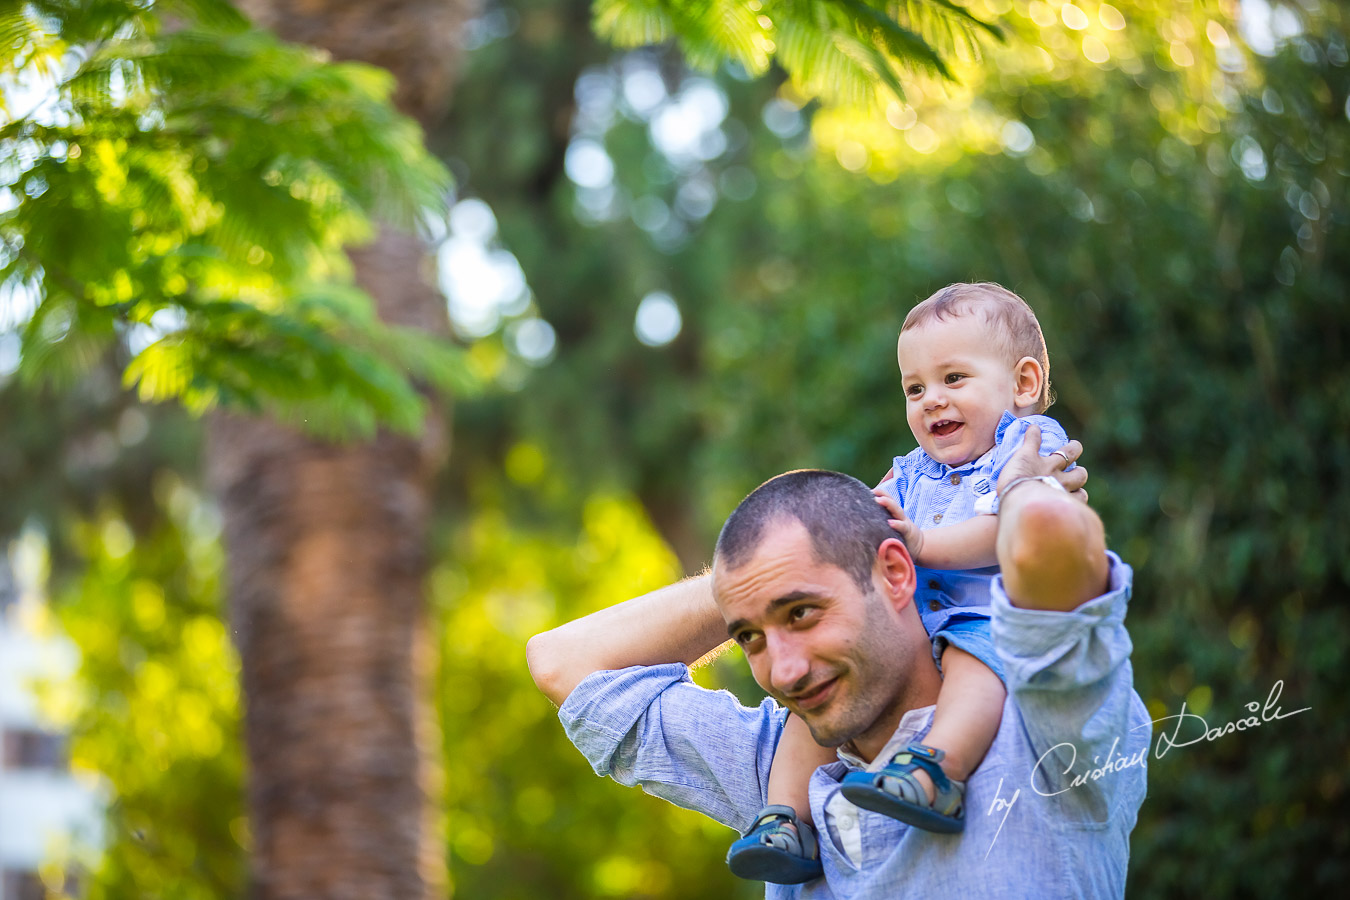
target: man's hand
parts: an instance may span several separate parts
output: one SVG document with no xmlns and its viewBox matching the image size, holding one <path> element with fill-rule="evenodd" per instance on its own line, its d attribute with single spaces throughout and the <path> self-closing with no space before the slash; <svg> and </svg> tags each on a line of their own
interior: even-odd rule
<svg viewBox="0 0 1350 900">
<path fill-rule="evenodd" d="M 1106 591 L 1108 575 L 1104 530 L 1096 514 L 1085 504 L 1070 503 L 1069 496 L 1086 501 L 1086 493 L 1081 489 L 1087 475 L 1079 467 L 1065 473 L 1064 468 L 1081 454 L 1081 445 L 1074 441 L 1047 457 L 1039 456 L 1040 428 L 1030 426 L 1024 442 L 1004 469 L 998 484 L 999 498 L 997 555 L 1009 601 L 1018 607 L 1068 611 Z M 1067 495 L 1038 479 L 1049 476 L 1073 494 Z"/>
<path fill-rule="evenodd" d="M 887 488 L 888 483 L 884 482 L 872 490 L 879 505 L 885 509 L 890 517 L 889 524 L 901 537 L 912 557 L 917 561 L 921 556 L 924 539 L 924 533 L 913 521 L 909 519 Z"/>
<path fill-rule="evenodd" d="M 1067 467 L 1078 459 L 1082 452 L 1082 446 L 1077 440 L 1071 440 L 1061 448 L 1044 457 L 1039 454 L 1041 435 L 1040 427 L 1032 424 L 1028 428 L 1022 444 L 1006 465 L 1000 477 L 997 488 L 1001 497 L 1010 485 L 1019 478 L 1050 476 L 1055 478 L 1074 499 L 1087 503 L 1088 495 L 1084 487 L 1088 478 L 1088 471 L 1082 465 L 1066 471 Z"/>
</svg>

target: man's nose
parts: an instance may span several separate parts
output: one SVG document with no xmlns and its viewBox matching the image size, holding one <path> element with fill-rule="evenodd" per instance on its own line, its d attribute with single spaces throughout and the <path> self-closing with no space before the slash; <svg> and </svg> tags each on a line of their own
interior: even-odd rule
<svg viewBox="0 0 1350 900">
<path fill-rule="evenodd" d="M 770 688 L 781 694 L 788 694 L 803 684 L 810 671 L 810 662 L 799 642 L 790 636 L 770 636 L 767 649 L 770 655 Z"/>
</svg>

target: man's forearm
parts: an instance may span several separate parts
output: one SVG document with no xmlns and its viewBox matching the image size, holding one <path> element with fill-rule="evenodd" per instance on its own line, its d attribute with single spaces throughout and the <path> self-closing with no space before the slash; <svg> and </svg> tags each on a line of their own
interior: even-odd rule
<svg viewBox="0 0 1350 900">
<path fill-rule="evenodd" d="M 596 671 L 675 662 L 694 663 L 726 640 L 726 626 L 712 596 L 711 574 L 706 573 L 601 610 L 530 638 L 527 647 L 527 661 L 536 686 L 559 706 L 582 679 Z"/>
<path fill-rule="evenodd" d="M 1090 508 L 1051 486 L 1034 481 L 1016 486 L 1000 503 L 997 545 L 998 559 L 1008 597 L 1016 607 L 1068 611 L 1101 594 L 1107 589 L 1108 567 L 1103 526 L 1098 516 Z"/>
</svg>

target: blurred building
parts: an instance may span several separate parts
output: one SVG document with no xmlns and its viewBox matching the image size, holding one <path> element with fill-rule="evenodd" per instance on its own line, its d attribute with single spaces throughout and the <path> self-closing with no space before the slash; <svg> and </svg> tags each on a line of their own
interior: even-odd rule
<svg viewBox="0 0 1350 900">
<path fill-rule="evenodd" d="M 31 611 L 24 605 L 41 602 L 27 597 L 23 601 L 6 553 L 0 552 L 0 900 L 45 900 L 48 891 L 40 874 L 45 862 L 50 868 L 53 852 L 77 846 L 98 846 L 101 821 L 101 804 L 96 789 L 71 775 L 68 763 L 66 740 L 43 721 L 31 686 L 36 680 L 70 673 L 77 661 L 75 648 L 66 640 L 34 633 Z M 62 875 L 58 862 L 57 876 L 45 870 L 49 882 L 60 888 Z M 71 883 L 76 877 L 66 879 L 64 892 L 72 896 Z"/>
</svg>

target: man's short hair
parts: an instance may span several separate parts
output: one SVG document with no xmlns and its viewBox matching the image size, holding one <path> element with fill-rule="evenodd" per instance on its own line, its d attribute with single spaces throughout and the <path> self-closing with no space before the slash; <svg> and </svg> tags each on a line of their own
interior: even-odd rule
<svg viewBox="0 0 1350 900">
<path fill-rule="evenodd" d="M 719 564 L 733 570 L 748 562 L 760 545 L 767 524 L 783 519 L 794 519 L 802 524 L 808 533 L 818 562 L 834 565 L 848 573 L 863 591 L 869 590 L 877 550 L 884 541 L 898 536 L 888 523 L 888 515 L 865 484 L 850 476 L 826 470 L 797 470 L 780 475 L 762 484 L 741 502 L 724 524 L 716 544 L 716 558 Z"/>
<path fill-rule="evenodd" d="M 1011 365 L 1025 357 L 1031 357 L 1040 363 L 1045 380 L 1034 413 L 1042 413 L 1055 401 L 1050 384 L 1048 351 L 1040 324 L 1031 307 L 1018 295 L 995 283 L 955 283 L 938 291 L 911 309 L 902 325 L 901 333 L 924 325 L 933 320 L 943 320 L 967 314 L 978 314 L 989 327 L 993 339 Z"/>
</svg>

